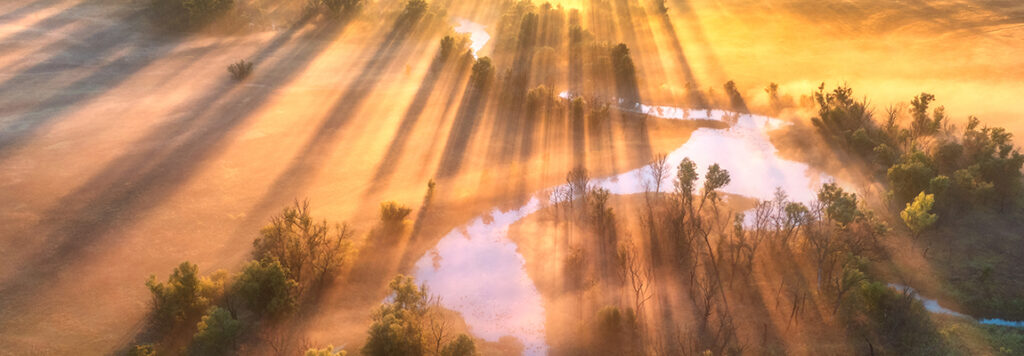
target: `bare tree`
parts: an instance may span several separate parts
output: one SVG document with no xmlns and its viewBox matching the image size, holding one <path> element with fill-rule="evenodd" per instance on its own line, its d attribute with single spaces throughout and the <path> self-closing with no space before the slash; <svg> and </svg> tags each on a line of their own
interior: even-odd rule
<svg viewBox="0 0 1024 356">
<path fill-rule="evenodd" d="M 629 282 L 632 292 L 634 307 L 639 319 L 643 317 L 645 303 L 650 300 L 653 296 L 650 283 L 653 278 L 653 272 L 650 266 L 643 263 L 640 259 L 636 248 L 631 241 L 626 241 L 619 244 L 617 256 L 620 267 L 619 276 L 625 281 Z"/>
<path fill-rule="evenodd" d="M 441 305 L 441 298 L 438 296 L 432 296 L 429 300 L 429 306 L 423 322 L 424 331 L 424 335 L 427 345 L 431 350 L 433 355 L 441 355 L 441 350 L 455 338 L 452 332 L 452 324 L 451 319 L 447 317 L 446 310 Z"/>
</svg>

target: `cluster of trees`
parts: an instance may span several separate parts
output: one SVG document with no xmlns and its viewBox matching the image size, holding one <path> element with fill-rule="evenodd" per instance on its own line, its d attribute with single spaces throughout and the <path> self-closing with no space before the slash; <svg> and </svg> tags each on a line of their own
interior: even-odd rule
<svg viewBox="0 0 1024 356">
<path fill-rule="evenodd" d="M 1024 157 L 1013 144 L 1012 135 L 1003 128 L 983 126 L 977 117 L 970 117 L 962 129 L 951 123 L 943 107 L 928 110 L 935 97 L 924 92 L 912 99 L 908 110 L 901 106 L 889 107 L 886 111 L 887 117 L 881 122 L 876 120 L 866 101 L 854 99 L 852 89 L 842 86 L 826 93 L 823 84 L 813 96 L 819 108 L 818 116 L 812 122 L 822 134 L 838 147 L 856 155 L 875 167 L 888 180 L 892 203 L 899 207 L 911 202 L 922 192 L 933 196 L 936 210 L 946 216 L 958 216 L 967 209 L 985 207 L 1002 210 L 1019 203 L 1022 190 L 1022 169 Z M 908 120 L 910 125 L 903 126 L 899 122 Z"/>
<path fill-rule="evenodd" d="M 755 283 L 750 277 L 759 258 L 799 257 L 815 268 L 816 280 L 813 290 L 796 289 L 792 293 L 792 318 L 799 318 L 807 298 L 814 296 L 850 321 L 850 332 L 868 339 L 871 347 L 883 350 L 903 350 L 904 345 L 885 335 L 893 329 L 913 323 L 915 332 L 922 330 L 926 319 L 916 313 L 920 306 L 912 297 L 896 297 L 901 294 L 872 280 L 866 269 L 869 260 L 883 255 L 879 240 L 889 232 L 888 226 L 862 203 L 857 195 L 846 191 L 834 182 L 821 185 L 815 200 L 808 203 L 791 201 L 780 188 L 772 200 L 756 202 L 749 218 L 743 214 L 731 214 L 723 204 L 720 189 L 730 182 L 730 173 L 713 163 L 703 175 L 703 184 L 695 162 L 685 157 L 677 167 L 668 167 L 664 156 L 657 156 L 645 170 L 645 210 L 641 220 L 652 241 L 667 241 L 674 246 L 671 259 L 666 267 L 679 269 L 677 274 L 687 284 L 699 317 L 689 345 L 675 345 L 678 351 L 700 352 L 707 349 L 715 354 L 738 352 L 747 346 L 738 338 L 728 298 L 734 283 Z M 674 170 L 674 192 L 661 194 L 663 182 L 669 181 Z M 635 309 L 641 318 L 644 309 L 641 302 Z M 764 244 L 772 247 L 768 252 L 760 253 Z M 646 300 L 641 289 L 636 300 Z M 622 260 L 629 260 L 627 253 Z"/>
<path fill-rule="evenodd" d="M 453 335 L 437 298 L 431 298 L 425 286 L 417 286 L 412 277 L 398 275 L 389 284 L 389 297 L 374 312 L 372 317 L 373 321 L 368 331 L 368 338 L 361 351 L 363 355 L 374 356 L 407 355 L 412 356 L 432 355 L 441 356 L 472 356 L 476 354 L 476 347 L 472 338 L 465 334 Z"/>
<path fill-rule="evenodd" d="M 253 258 L 236 275 L 220 270 L 208 276 L 201 276 L 195 264 L 184 262 L 175 269 L 165 283 L 152 276 L 145 282 L 152 294 L 153 301 L 152 324 L 158 343 L 138 345 L 131 350 L 132 354 L 147 355 L 159 350 L 200 355 L 220 355 L 234 353 L 242 337 L 252 333 L 259 324 L 280 321 L 296 311 L 304 302 L 335 280 L 354 255 L 354 230 L 346 224 L 328 224 L 326 220 L 318 220 L 312 217 L 308 202 L 297 202 L 271 219 L 253 242 Z M 393 202 L 381 203 L 380 231 L 391 234 L 400 233 L 406 228 L 411 209 Z M 314 355 L 333 354 L 330 348 L 309 350 Z M 190 342 L 184 343 L 179 339 L 191 334 Z"/>
</svg>

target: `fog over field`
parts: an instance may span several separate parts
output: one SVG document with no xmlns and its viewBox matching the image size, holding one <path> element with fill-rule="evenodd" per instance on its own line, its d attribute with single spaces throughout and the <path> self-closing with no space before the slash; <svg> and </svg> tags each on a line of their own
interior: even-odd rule
<svg viewBox="0 0 1024 356">
<path fill-rule="evenodd" d="M 0 0 L 0 339 L 0 354 L 261 355 L 677 355 L 730 354 L 1024 355 L 1024 156 L 1019 151 L 1024 122 L 1024 3 L 1005 0 L 814 1 L 554 0 Z"/>
</svg>

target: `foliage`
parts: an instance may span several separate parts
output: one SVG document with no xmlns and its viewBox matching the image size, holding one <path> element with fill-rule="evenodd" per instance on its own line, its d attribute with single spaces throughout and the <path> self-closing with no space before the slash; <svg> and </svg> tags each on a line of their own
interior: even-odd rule
<svg viewBox="0 0 1024 356">
<path fill-rule="evenodd" d="M 835 183 L 831 182 L 823 185 L 819 190 L 817 198 L 825 207 L 826 216 L 831 220 L 842 226 L 850 225 L 858 215 L 858 200 L 856 194 L 846 192 Z"/>
<path fill-rule="evenodd" d="M 716 201 L 719 199 L 717 191 L 721 188 L 728 184 L 731 180 L 729 172 L 723 169 L 716 163 L 708 167 L 703 186 L 703 195 L 712 201 Z"/>
<path fill-rule="evenodd" d="M 344 350 L 334 351 L 335 347 L 333 345 L 329 345 L 325 347 L 320 349 L 315 348 L 311 348 L 305 351 L 304 356 L 347 356 L 347 351 Z"/>
<path fill-rule="evenodd" d="M 932 214 L 931 210 L 934 203 L 934 195 L 921 192 L 911 203 L 907 203 L 906 208 L 900 212 L 900 216 L 904 222 L 913 233 L 915 237 L 919 236 L 923 230 L 927 229 L 935 223 L 938 217 L 936 214 Z"/>
<path fill-rule="evenodd" d="M 230 73 L 233 79 L 240 81 L 248 77 L 251 73 L 253 69 L 253 62 L 248 62 L 243 59 L 235 63 L 231 64 L 227 67 L 228 72 Z"/>
<path fill-rule="evenodd" d="M 909 128 L 901 128 L 898 121 L 904 111 L 900 106 L 889 108 L 887 120 L 882 123 L 875 122 L 865 100 L 853 100 L 852 89 L 843 85 L 826 94 L 823 83 L 813 95 L 819 107 L 818 117 L 811 119 L 819 132 L 838 147 L 860 156 L 867 162 L 872 162 L 886 175 L 895 205 L 902 206 L 923 190 L 935 194 L 936 206 L 941 210 L 963 210 L 973 206 L 990 204 L 1002 210 L 1011 205 L 1019 203 L 1024 187 L 1021 170 L 1024 165 L 1024 157 L 1013 144 L 1012 135 L 1002 128 L 982 126 L 977 118 L 969 117 L 965 130 L 957 134 L 942 106 L 929 111 L 935 95 L 922 93 L 911 100 L 909 111 Z"/>
<path fill-rule="evenodd" d="M 193 321 L 211 305 L 213 299 L 218 297 L 223 288 L 224 274 L 217 274 L 215 278 L 203 278 L 198 275 L 198 266 L 187 261 L 180 264 L 169 277 L 167 283 L 157 282 L 156 276 L 151 275 L 146 283 L 152 294 L 154 306 L 154 320 L 159 327 L 173 327 L 182 322 Z"/>
<path fill-rule="evenodd" d="M 288 274 L 289 278 L 299 283 L 302 288 L 326 282 L 332 279 L 345 262 L 351 251 L 351 239 L 354 234 L 353 230 L 344 224 L 330 228 L 325 220 L 317 222 L 311 217 L 308 202 L 296 202 L 294 206 L 285 208 L 280 215 L 273 217 L 270 224 L 262 229 L 259 236 L 253 242 L 253 258 L 258 261 L 269 260 L 277 260 Z"/>
<path fill-rule="evenodd" d="M 365 355 L 423 355 L 426 351 L 422 322 L 428 310 L 428 295 L 425 287 L 421 288 L 416 285 L 412 277 L 399 275 L 390 282 L 389 287 L 392 294 L 373 314 L 373 322 L 369 330 L 369 336 L 366 343 L 361 351 Z"/>
<path fill-rule="evenodd" d="M 278 317 L 292 311 L 296 305 L 295 291 L 299 284 L 288 277 L 288 273 L 278 260 L 263 260 L 261 261 L 252 261 L 244 268 L 235 285 L 237 295 L 241 297 L 251 310 L 262 316 Z"/>
<path fill-rule="evenodd" d="M 888 169 L 887 176 L 893 193 L 894 203 L 899 204 L 903 204 L 911 200 L 918 193 L 928 188 L 931 179 L 935 176 L 935 172 L 931 167 L 931 163 L 927 156 L 921 151 L 916 151 L 903 158 L 902 163 L 893 166 Z"/>
<path fill-rule="evenodd" d="M 223 355 L 228 353 L 235 348 L 236 341 L 242 330 L 242 323 L 234 318 L 228 310 L 218 307 L 212 307 L 208 311 L 197 325 L 197 331 L 193 337 L 193 342 L 190 354 L 196 355 Z"/>
<path fill-rule="evenodd" d="M 476 347 L 472 338 L 465 334 L 460 334 L 457 338 L 444 347 L 441 352 L 441 356 L 471 356 L 476 355 Z"/>
<path fill-rule="evenodd" d="M 128 350 L 127 356 L 153 356 L 157 355 L 154 345 L 150 344 L 144 344 L 142 345 L 135 345 Z"/>
</svg>

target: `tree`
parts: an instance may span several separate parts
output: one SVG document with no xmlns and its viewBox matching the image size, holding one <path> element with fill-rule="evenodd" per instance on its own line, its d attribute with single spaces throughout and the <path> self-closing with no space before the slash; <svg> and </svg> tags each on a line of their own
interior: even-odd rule
<svg viewBox="0 0 1024 356">
<path fill-rule="evenodd" d="M 730 109 L 736 112 L 745 113 L 749 113 L 747 106 L 734 81 L 730 80 L 723 85 L 724 90 L 728 97 L 730 102 Z"/>
<path fill-rule="evenodd" d="M 373 322 L 368 332 L 370 336 L 361 351 L 365 355 L 408 355 L 415 356 L 424 355 L 426 351 L 422 322 L 428 310 L 428 294 L 425 287 L 418 287 L 411 276 L 398 275 L 390 282 L 389 287 L 392 294 L 373 314 Z"/>
<path fill-rule="evenodd" d="M 696 169 L 696 165 L 689 157 L 683 159 L 678 167 L 677 171 L 676 192 L 682 204 L 683 209 L 688 213 L 692 212 L 693 206 L 692 208 L 693 197 L 698 176 Z"/>
<path fill-rule="evenodd" d="M 260 231 L 260 236 L 253 241 L 253 258 L 258 261 L 269 260 L 277 260 L 292 279 L 304 289 L 315 284 L 321 284 L 330 280 L 343 265 L 351 251 L 351 241 L 354 231 L 346 224 L 336 225 L 332 228 L 325 220 L 316 221 L 311 215 L 308 200 L 286 208 L 279 215 L 272 218 L 271 223 Z"/>
<path fill-rule="evenodd" d="M 295 291 L 299 284 L 290 278 L 287 271 L 278 260 L 264 260 L 262 261 L 252 261 L 244 268 L 235 285 L 237 294 L 244 300 L 248 307 L 259 315 L 267 315 L 273 317 L 279 317 L 292 311 L 296 306 Z"/>
<path fill-rule="evenodd" d="M 935 171 L 931 167 L 931 162 L 923 152 L 915 151 L 904 158 L 902 163 L 893 166 L 888 169 L 887 175 L 893 195 L 895 204 L 903 204 L 913 199 L 915 194 L 927 188 L 930 181 L 935 175 Z"/>
<path fill-rule="evenodd" d="M 913 233 L 915 239 L 919 237 L 921 232 L 933 225 L 937 220 L 938 216 L 930 212 L 934 203 L 934 194 L 926 194 L 922 191 L 911 203 L 907 203 L 906 208 L 899 214 L 904 222 Z"/>
<path fill-rule="evenodd" d="M 912 117 L 911 130 L 915 137 L 930 135 L 938 131 L 941 126 L 943 115 L 936 115 L 934 119 L 929 116 L 927 111 L 930 103 L 935 100 L 934 94 L 922 93 L 911 100 L 911 111 Z M 938 110 L 936 112 L 942 112 Z"/>
<path fill-rule="evenodd" d="M 156 281 L 156 275 L 151 275 L 146 283 L 152 294 L 154 307 L 154 320 L 160 327 L 172 327 L 182 322 L 193 321 L 210 306 L 212 299 L 218 296 L 219 287 L 223 284 L 223 277 L 216 280 L 208 278 L 201 278 L 198 273 L 198 266 L 186 261 L 180 264 L 169 277 L 166 283 Z"/>
<path fill-rule="evenodd" d="M 194 334 L 192 347 L 190 353 L 194 355 L 223 355 L 228 353 L 234 349 L 236 341 L 242 330 L 242 326 L 241 322 L 235 319 L 228 310 L 218 307 L 212 307 L 208 311 L 197 325 L 197 332 Z"/>
<path fill-rule="evenodd" d="M 472 68 L 472 72 L 470 77 L 470 81 L 475 89 L 482 91 L 488 88 L 494 76 L 494 68 L 491 59 L 485 56 L 477 59 Z"/>
<path fill-rule="evenodd" d="M 476 349 L 475 344 L 472 338 L 465 334 L 460 334 L 456 339 L 444 347 L 440 354 L 442 356 L 471 356 L 476 355 Z"/>
</svg>

